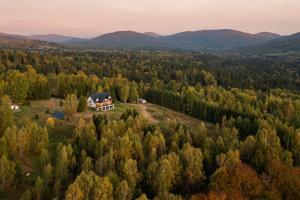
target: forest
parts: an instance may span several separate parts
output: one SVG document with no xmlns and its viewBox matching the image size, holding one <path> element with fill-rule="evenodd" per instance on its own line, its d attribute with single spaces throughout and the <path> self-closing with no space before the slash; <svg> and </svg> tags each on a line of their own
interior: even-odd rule
<svg viewBox="0 0 300 200">
<path fill-rule="evenodd" d="M 195 53 L 148 51 L 137 52 L 125 51 L 64 51 L 54 50 L 42 51 L 8 50 L 1 49 L 0 57 L 0 198 L 29 200 L 55 199 L 78 200 L 90 199 L 109 200 L 148 200 L 226 200 L 255 199 L 278 200 L 282 199 L 293 200 L 300 199 L 300 63 L 297 57 L 278 58 L 274 57 L 242 57 L 231 55 L 215 55 L 207 53 Z M 114 101 L 124 104 L 137 103 L 137 98 L 144 98 L 150 103 L 162 106 L 195 118 L 201 121 L 192 132 L 187 125 L 177 121 L 152 123 L 136 109 L 130 108 L 123 112 L 119 118 L 113 119 L 102 112 L 95 112 L 90 120 L 80 119 L 71 128 L 69 136 L 53 145 L 50 141 L 52 133 L 60 134 L 57 123 L 50 117 L 45 124 L 37 123 L 37 117 L 22 119 L 11 108 L 11 104 L 31 105 L 33 101 L 55 98 L 60 99 L 64 111 L 67 116 L 66 121 L 75 113 L 87 110 L 87 98 L 91 93 L 109 91 Z M 27 173 L 25 163 L 34 160 L 37 169 L 31 174 Z"/>
</svg>

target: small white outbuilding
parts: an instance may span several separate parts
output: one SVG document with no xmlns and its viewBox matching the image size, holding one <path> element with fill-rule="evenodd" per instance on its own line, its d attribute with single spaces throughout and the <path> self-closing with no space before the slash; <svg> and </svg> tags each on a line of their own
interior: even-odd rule
<svg viewBox="0 0 300 200">
<path fill-rule="evenodd" d="M 11 105 L 11 109 L 14 111 L 19 111 L 20 109 L 18 105 Z"/>
<path fill-rule="evenodd" d="M 142 104 L 146 104 L 148 102 L 144 99 L 140 98 L 138 99 L 138 103 Z"/>
</svg>

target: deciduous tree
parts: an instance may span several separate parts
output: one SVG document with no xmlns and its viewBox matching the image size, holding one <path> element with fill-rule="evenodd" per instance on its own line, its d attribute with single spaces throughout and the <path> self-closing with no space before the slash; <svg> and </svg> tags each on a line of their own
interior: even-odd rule
<svg viewBox="0 0 300 200">
<path fill-rule="evenodd" d="M 64 113 L 65 111 L 66 115 L 71 116 L 75 113 L 76 113 L 78 107 L 78 103 L 77 98 L 75 94 L 68 94 L 64 102 Z"/>
</svg>

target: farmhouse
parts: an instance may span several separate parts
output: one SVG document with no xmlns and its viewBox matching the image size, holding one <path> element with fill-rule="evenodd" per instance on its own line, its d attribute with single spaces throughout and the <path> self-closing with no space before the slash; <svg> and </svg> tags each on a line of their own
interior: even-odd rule
<svg viewBox="0 0 300 200">
<path fill-rule="evenodd" d="M 112 101 L 112 99 L 109 93 L 107 92 L 103 92 L 105 93 L 97 93 L 91 94 L 87 100 L 87 103 L 89 107 L 93 108 L 97 111 L 105 111 L 114 109 L 114 105 Z"/>
</svg>

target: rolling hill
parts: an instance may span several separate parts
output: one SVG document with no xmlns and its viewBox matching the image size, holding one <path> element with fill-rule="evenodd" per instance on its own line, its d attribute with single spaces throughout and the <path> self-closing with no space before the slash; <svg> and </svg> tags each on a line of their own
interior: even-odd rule
<svg viewBox="0 0 300 200">
<path fill-rule="evenodd" d="M 140 33 L 132 31 L 120 31 L 106 34 L 93 38 L 79 38 L 54 34 L 26 36 L 0 33 L 0 47 L 13 48 L 47 48 L 55 46 L 63 45 L 67 48 L 74 48 L 79 47 L 83 48 L 125 50 L 169 50 L 192 51 L 233 51 L 238 53 L 255 54 L 261 54 L 300 51 L 300 32 L 289 36 L 282 36 L 273 33 L 265 32 L 254 34 L 228 29 L 220 29 L 218 30 L 206 30 L 182 32 L 171 35 L 163 36 L 153 32 Z"/>
<path fill-rule="evenodd" d="M 30 49 L 40 49 L 51 48 L 55 48 L 58 46 L 55 44 L 37 40 L 28 39 L 26 36 L 9 34 L 4 33 L 0 33 L 0 47 L 3 48 L 11 48 Z"/>
<path fill-rule="evenodd" d="M 171 43 L 177 48 L 185 50 L 224 50 L 239 47 L 249 46 L 263 43 L 271 40 L 275 38 L 280 37 L 278 35 L 269 33 L 251 34 L 233 30 L 227 29 L 220 30 L 212 30 L 194 31 L 178 33 L 174 35 L 163 37 L 163 40 Z"/>
<path fill-rule="evenodd" d="M 252 46 L 247 47 L 239 49 L 235 50 L 246 54 L 272 54 L 289 53 L 300 52 L 300 32 L 288 36 L 284 36 L 267 42 L 263 44 Z"/>
<path fill-rule="evenodd" d="M 86 42 L 91 39 L 85 38 L 79 38 L 75 37 L 71 39 L 61 43 L 63 45 L 67 46 L 71 46 L 76 47 L 76 46 L 78 47 L 83 46 L 82 43 Z"/>
<path fill-rule="evenodd" d="M 109 49 L 140 49 L 166 49 L 171 45 L 164 41 L 159 38 L 154 37 L 146 34 L 130 31 L 121 31 L 117 32 L 105 34 L 81 43 L 81 45 L 88 47 L 98 48 Z"/>
<path fill-rule="evenodd" d="M 44 41 L 48 42 L 61 43 L 68 41 L 74 38 L 75 37 L 66 36 L 55 34 L 49 34 L 45 35 L 33 35 L 26 37 L 29 39 Z"/>
<path fill-rule="evenodd" d="M 265 32 L 257 34 L 251 34 L 233 30 L 225 29 L 219 30 L 211 30 L 195 31 L 183 32 L 167 36 L 162 36 L 151 32 L 141 33 L 130 31 L 122 31 L 101 35 L 86 41 L 79 40 L 77 44 L 73 40 L 70 44 L 79 46 L 88 47 L 110 49 L 123 49 L 148 50 L 150 49 L 159 50 L 224 50 L 239 47 L 251 46 L 254 45 L 261 44 L 280 37 L 279 35 Z M 65 44 L 69 44 L 68 40 Z"/>
<path fill-rule="evenodd" d="M 158 38 L 158 37 L 162 37 L 163 36 L 154 32 L 146 32 L 143 34 L 150 36 Z"/>
</svg>

